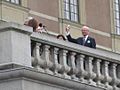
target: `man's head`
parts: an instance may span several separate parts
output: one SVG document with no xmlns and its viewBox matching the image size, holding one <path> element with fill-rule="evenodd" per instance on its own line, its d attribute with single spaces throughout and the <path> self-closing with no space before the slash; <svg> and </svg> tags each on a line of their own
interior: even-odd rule
<svg viewBox="0 0 120 90">
<path fill-rule="evenodd" d="M 89 27 L 85 26 L 83 26 L 82 29 L 82 35 L 84 36 L 89 35 Z"/>
</svg>

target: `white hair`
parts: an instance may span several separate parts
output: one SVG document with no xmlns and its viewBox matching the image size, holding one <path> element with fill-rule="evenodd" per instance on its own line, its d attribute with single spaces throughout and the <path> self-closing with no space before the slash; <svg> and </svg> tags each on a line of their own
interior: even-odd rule
<svg viewBox="0 0 120 90">
<path fill-rule="evenodd" d="M 82 29 L 86 29 L 89 30 L 89 27 L 85 26 L 83 26 Z"/>
</svg>

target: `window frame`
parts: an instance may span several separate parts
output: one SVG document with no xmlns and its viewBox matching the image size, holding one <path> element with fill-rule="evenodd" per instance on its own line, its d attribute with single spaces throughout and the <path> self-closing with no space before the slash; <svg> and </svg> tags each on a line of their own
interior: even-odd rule
<svg viewBox="0 0 120 90">
<path fill-rule="evenodd" d="M 21 5 L 21 0 L 4 0 L 7 2 L 18 5 Z"/>
<path fill-rule="evenodd" d="M 120 0 L 114 0 L 114 7 L 115 5 L 114 10 L 114 15 L 115 27 L 115 33 L 118 35 L 120 35 Z"/>
<path fill-rule="evenodd" d="M 64 19 L 71 20 L 69 21 L 75 22 L 79 22 L 79 2 L 78 4 L 79 0 L 64 0 L 63 2 L 64 4 Z M 74 9 L 71 8 L 72 6 L 73 8 Z M 73 1 L 73 3 L 71 2 Z M 73 14 L 73 18 L 72 16 Z M 75 9 L 76 9 L 76 10 L 75 11 Z M 73 10 L 74 10 L 74 11 L 73 12 Z"/>
</svg>

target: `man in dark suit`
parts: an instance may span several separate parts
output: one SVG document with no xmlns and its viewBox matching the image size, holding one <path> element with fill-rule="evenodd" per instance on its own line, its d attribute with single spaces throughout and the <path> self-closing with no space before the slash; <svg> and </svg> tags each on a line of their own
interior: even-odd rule
<svg viewBox="0 0 120 90">
<path fill-rule="evenodd" d="M 82 33 L 83 37 L 80 37 L 76 39 L 72 38 L 70 34 L 70 30 L 69 25 L 66 29 L 66 34 L 68 41 L 78 44 L 92 48 L 96 48 L 96 44 L 95 39 L 89 36 L 89 27 L 85 26 L 83 26 L 81 32 L 82 30 Z"/>
</svg>

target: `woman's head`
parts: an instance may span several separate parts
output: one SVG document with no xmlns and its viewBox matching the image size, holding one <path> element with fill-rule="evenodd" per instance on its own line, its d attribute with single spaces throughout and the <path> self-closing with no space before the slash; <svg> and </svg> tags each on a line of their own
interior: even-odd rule
<svg viewBox="0 0 120 90">
<path fill-rule="evenodd" d="M 37 20 L 35 20 L 34 18 L 28 21 L 28 26 L 29 26 L 33 27 L 33 31 L 36 31 L 37 27 L 38 29 L 38 24 Z"/>
<path fill-rule="evenodd" d="M 57 40 L 58 39 L 66 40 L 64 36 L 60 34 L 60 35 L 57 36 Z"/>
</svg>

